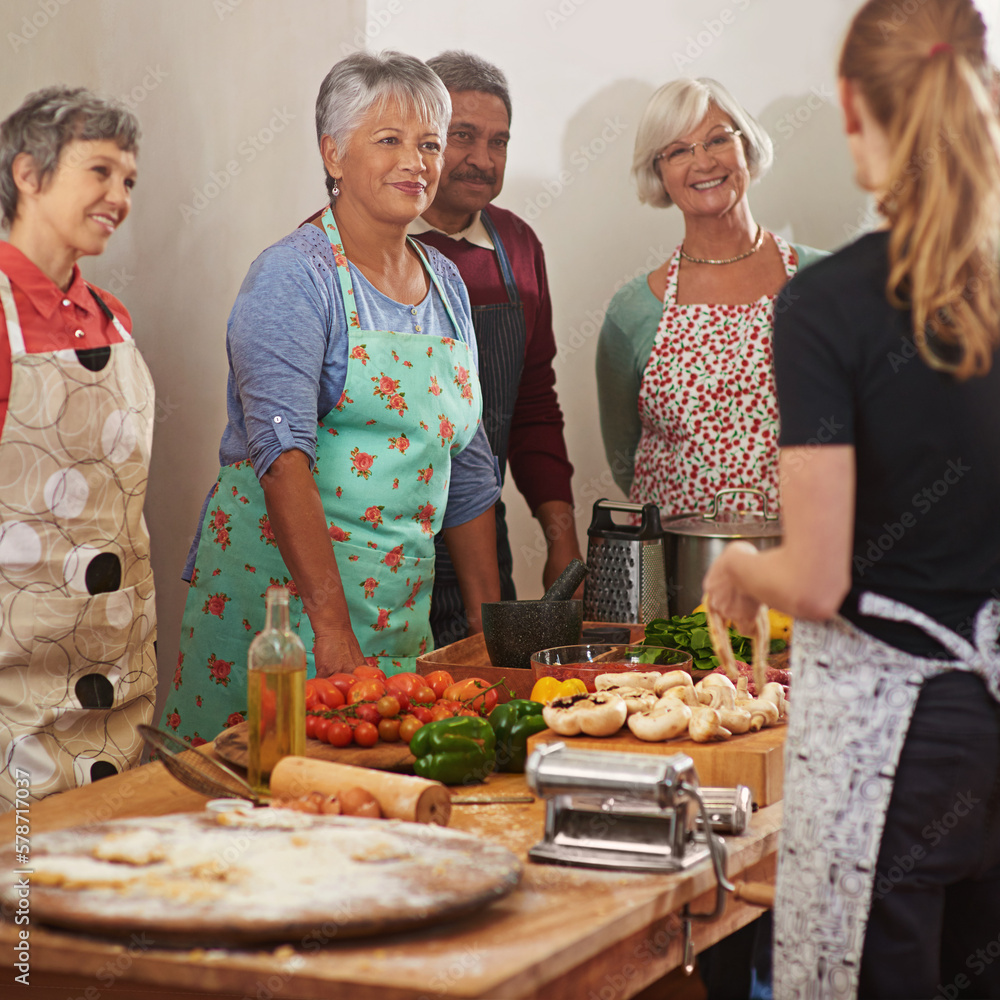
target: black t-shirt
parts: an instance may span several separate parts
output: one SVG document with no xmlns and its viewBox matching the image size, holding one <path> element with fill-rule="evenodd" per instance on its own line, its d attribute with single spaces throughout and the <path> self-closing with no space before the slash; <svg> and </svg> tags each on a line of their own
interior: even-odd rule
<svg viewBox="0 0 1000 1000">
<path fill-rule="evenodd" d="M 862 629 L 903 650 L 925 656 L 942 656 L 941 647 L 914 626 L 887 622 L 857 613 L 858 595 L 867 590 L 903 601 L 969 638 L 975 613 L 988 597 L 1000 597 L 1000 354 L 995 353 L 990 373 L 961 382 L 928 366 L 918 354 L 911 333 L 911 315 L 888 304 L 885 289 L 888 272 L 888 232 L 871 234 L 796 274 L 777 301 L 774 322 L 775 375 L 781 422 L 780 445 L 849 444 L 855 446 L 857 477 L 852 586 L 840 612 Z"/>
</svg>

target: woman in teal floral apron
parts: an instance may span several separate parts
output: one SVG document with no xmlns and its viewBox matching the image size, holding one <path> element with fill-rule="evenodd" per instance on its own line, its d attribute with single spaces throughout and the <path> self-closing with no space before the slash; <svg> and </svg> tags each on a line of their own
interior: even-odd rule
<svg viewBox="0 0 1000 1000">
<path fill-rule="evenodd" d="M 192 742 L 202 742 L 243 717 L 246 706 L 245 667 L 249 643 L 262 624 L 263 594 L 270 583 L 284 583 L 292 592 L 292 621 L 308 650 L 310 671 L 325 675 L 374 661 L 388 673 L 414 669 L 416 657 L 433 647 L 428 621 L 434 569 L 434 536 L 441 530 L 463 569 L 466 597 L 472 607 L 499 597 L 492 508 L 499 494 L 499 478 L 482 429 L 474 337 L 465 287 L 445 259 L 407 240 L 405 228 L 434 197 L 449 109 L 447 93 L 434 74 L 416 59 L 391 52 L 380 57 L 360 53 L 336 64 L 321 88 L 316 117 L 333 206 L 261 255 L 251 268 L 229 321 L 230 422 L 220 448 L 223 470 L 205 506 L 183 621 L 178 671 L 166 707 L 166 724 Z"/>
<path fill-rule="evenodd" d="M 969 0 L 923 0 L 900 19 L 896 0 L 871 0 L 854 16 L 839 65 L 841 103 L 858 182 L 877 197 L 886 225 L 795 276 L 774 326 L 775 371 L 781 421 L 781 467 L 785 534 L 782 546 L 761 553 L 741 542 L 727 547 L 705 578 L 708 600 L 746 628 L 762 600 L 795 614 L 782 839 L 775 895 L 775 999 L 1000 997 L 1000 520 L 1000 319 L 1000 144 L 983 21 Z"/>
</svg>

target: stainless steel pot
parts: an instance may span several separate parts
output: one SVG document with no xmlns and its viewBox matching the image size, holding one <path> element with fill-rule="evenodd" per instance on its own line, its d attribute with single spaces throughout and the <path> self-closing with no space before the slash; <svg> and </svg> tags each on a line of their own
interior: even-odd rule
<svg viewBox="0 0 1000 1000">
<path fill-rule="evenodd" d="M 663 519 L 669 610 L 670 615 L 688 615 L 701 602 L 703 577 L 712 563 L 731 540 L 744 540 L 762 550 L 777 546 L 783 537 L 779 516 L 769 512 L 767 498 L 763 492 L 753 489 L 726 489 L 716 492 L 710 509 L 705 513 L 681 514 Z M 750 493 L 761 500 L 761 513 L 720 510 L 719 503 L 723 495 Z"/>
</svg>

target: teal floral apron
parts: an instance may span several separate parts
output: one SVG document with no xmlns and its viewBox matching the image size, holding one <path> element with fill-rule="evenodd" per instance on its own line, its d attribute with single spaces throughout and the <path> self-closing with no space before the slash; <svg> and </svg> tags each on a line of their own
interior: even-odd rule
<svg viewBox="0 0 1000 1000">
<path fill-rule="evenodd" d="M 363 652 L 389 674 L 414 669 L 416 657 L 432 647 L 429 612 L 434 573 L 434 536 L 442 527 L 453 457 L 468 445 L 479 426 L 483 404 L 471 354 L 438 279 L 417 244 L 412 241 L 447 311 L 457 337 L 433 338 L 419 333 L 361 330 L 350 273 L 332 211 L 328 208 L 321 219 L 334 253 L 350 338 L 345 386 L 337 406 L 319 420 L 315 473 L 354 631 Z M 295 586 L 277 548 L 258 478 L 247 460 L 223 468 L 205 514 L 197 556 L 182 623 L 179 661 L 163 722 L 195 745 L 215 737 L 223 728 L 243 720 L 246 708 L 245 670 L 249 643 L 262 625 L 265 589 L 275 583 L 289 587 L 291 621 L 308 651 L 308 675 L 314 675 L 313 632 Z"/>
</svg>

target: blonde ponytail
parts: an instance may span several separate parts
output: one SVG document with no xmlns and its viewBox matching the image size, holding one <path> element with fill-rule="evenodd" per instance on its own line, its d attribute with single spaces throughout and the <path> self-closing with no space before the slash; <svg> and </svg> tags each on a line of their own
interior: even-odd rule
<svg viewBox="0 0 1000 1000">
<path fill-rule="evenodd" d="M 1000 127 L 986 86 L 989 70 L 985 54 L 985 27 L 970 0 L 870 0 L 854 18 L 841 54 L 840 75 L 855 82 L 889 139 L 893 151 L 888 183 L 880 207 L 890 224 L 888 298 L 894 306 L 911 309 L 915 344 L 926 363 L 962 378 L 987 372 L 1000 339 Z"/>
</svg>

